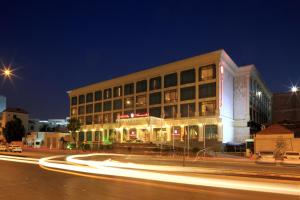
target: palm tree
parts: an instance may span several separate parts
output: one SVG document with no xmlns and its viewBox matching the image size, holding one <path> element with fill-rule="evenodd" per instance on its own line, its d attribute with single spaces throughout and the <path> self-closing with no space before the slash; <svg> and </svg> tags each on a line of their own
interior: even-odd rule
<svg viewBox="0 0 300 200">
<path fill-rule="evenodd" d="M 78 131 L 79 130 L 81 125 L 79 120 L 76 118 L 72 118 L 68 120 L 68 126 L 67 124 L 68 131 L 72 132 L 71 133 L 71 137 L 72 135 L 73 140 L 76 144 L 76 149 L 77 147 L 76 135 L 76 131 Z"/>
</svg>

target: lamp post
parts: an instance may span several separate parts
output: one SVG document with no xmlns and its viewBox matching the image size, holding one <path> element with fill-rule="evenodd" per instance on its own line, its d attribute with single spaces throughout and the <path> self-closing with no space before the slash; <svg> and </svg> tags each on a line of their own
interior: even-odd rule
<svg viewBox="0 0 300 200">
<path fill-rule="evenodd" d="M 1 70 L 1 74 L 6 80 L 6 78 L 10 79 L 16 75 L 13 73 L 14 71 L 10 66 L 8 67 L 3 67 Z"/>
</svg>

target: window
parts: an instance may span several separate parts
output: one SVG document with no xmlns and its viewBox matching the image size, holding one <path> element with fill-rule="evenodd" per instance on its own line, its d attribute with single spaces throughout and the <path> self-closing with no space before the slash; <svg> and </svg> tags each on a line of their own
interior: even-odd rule
<svg viewBox="0 0 300 200">
<path fill-rule="evenodd" d="M 147 113 L 147 109 L 137 109 L 136 112 L 136 114 L 146 114 Z"/>
<path fill-rule="evenodd" d="M 216 78 L 216 65 L 212 64 L 214 65 L 203 66 L 205 67 L 200 67 L 199 72 L 199 81 L 214 79 Z"/>
<path fill-rule="evenodd" d="M 199 115 L 204 116 L 214 115 L 215 114 L 216 106 L 216 101 L 208 101 L 206 102 L 200 102 L 199 105 Z"/>
<path fill-rule="evenodd" d="M 185 138 L 188 139 L 187 136 L 188 135 L 189 135 L 189 139 L 194 140 L 198 140 L 199 131 L 199 127 L 196 125 L 193 125 L 189 126 L 185 126 L 184 129 L 185 133 L 184 140 Z"/>
<path fill-rule="evenodd" d="M 193 103 L 189 103 L 191 104 L 182 104 L 180 105 L 181 117 L 191 117 L 195 116 L 195 104 Z"/>
<path fill-rule="evenodd" d="M 132 97 L 129 97 L 125 98 L 124 104 L 124 108 L 133 108 L 134 106 L 134 98 Z"/>
<path fill-rule="evenodd" d="M 100 137 L 100 131 L 95 131 L 95 135 L 94 140 L 96 141 L 100 141 L 101 140 Z"/>
<path fill-rule="evenodd" d="M 112 96 L 112 90 L 110 87 L 109 89 L 105 89 L 104 92 L 104 99 L 110 99 Z"/>
<path fill-rule="evenodd" d="M 137 96 L 136 99 L 136 107 L 142 107 L 146 106 L 147 103 L 146 98 L 147 100 L 146 95 L 139 95 L 141 96 Z"/>
<path fill-rule="evenodd" d="M 92 102 L 93 100 L 93 93 L 88 93 L 86 96 L 86 103 Z"/>
<path fill-rule="evenodd" d="M 172 87 L 173 86 L 177 86 L 177 73 L 174 73 L 166 75 L 164 77 L 164 88 Z"/>
<path fill-rule="evenodd" d="M 141 80 L 143 81 L 138 81 L 136 84 L 136 93 L 145 92 L 147 91 L 147 80 Z"/>
<path fill-rule="evenodd" d="M 194 83 L 195 81 L 195 69 L 189 69 L 191 70 L 186 70 L 181 72 L 180 75 L 181 80 L 180 83 L 183 84 Z"/>
<path fill-rule="evenodd" d="M 119 117 L 121 114 L 121 112 L 116 112 L 114 113 L 113 114 L 113 122 L 116 122 L 117 119 L 119 119 Z"/>
<path fill-rule="evenodd" d="M 177 90 L 175 89 L 176 90 L 165 91 L 164 96 L 164 102 L 167 103 L 176 103 L 177 101 Z"/>
<path fill-rule="evenodd" d="M 79 104 L 81 104 L 85 103 L 85 95 L 80 95 L 79 98 Z"/>
<path fill-rule="evenodd" d="M 161 107 L 153 107 L 155 108 L 150 108 L 149 111 L 150 116 L 152 116 L 156 117 L 161 118 Z"/>
<path fill-rule="evenodd" d="M 89 104 L 87 105 L 86 106 L 86 112 L 87 114 L 92 113 L 93 113 L 93 104 Z"/>
<path fill-rule="evenodd" d="M 216 140 L 218 139 L 218 134 L 217 125 L 205 125 L 205 139 Z"/>
<path fill-rule="evenodd" d="M 124 95 L 129 95 L 134 93 L 134 83 L 129 83 L 131 84 L 126 84 L 124 88 Z"/>
<path fill-rule="evenodd" d="M 77 96 L 75 96 L 71 98 L 71 105 L 74 106 L 72 105 L 77 105 Z"/>
<path fill-rule="evenodd" d="M 128 115 L 129 116 L 133 113 L 135 112 L 132 110 L 126 110 L 128 111 L 124 111 L 124 115 Z"/>
<path fill-rule="evenodd" d="M 92 132 L 91 131 L 87 131 L 86 134 L 86 138 L 87 136 L 86 141 L 92 141 Z"/>
<path fill-rule="evenodd" d="M 87 125 L 91 125 L 92 123 L 92 115 L 88 115 L 90 116 L 86 116 L 85 124 Z"/>
<path fill-rule="evenodd" d="M 199 88 L 199 98 L 204 98 L 215 97 L 216 95 L 216 83 L 214 82 L 215 83 L 211 83 L 200 85 Z"/>
<path fill-rule="evenodd" d="M 84 106 L 79 106 L 78 109 L 78 115 L 82 115 L 85 114 L 85 110 Z"/>
<path fill-rule="evenodd" d="M 165 118 L 176 118 L 177 112 L 177 105 L 173 105 L 171 106 L 165 106 L 164 109 Z"/>
<path fill-rule="evenodd" d="M 122 99 L 116 99 L 118 100 L 114 100 L 113 103 L 113 109 L 116 110 L 122 109 Z"/>
<path fill-rule="evenodd" d="M 161 88 L 161 77 L 154 77 L 156 78 L 151 78 L 150 81 L 150 90 L 162 89 Z"/>
<path fill-rule="evenodd" d="M 94 108 L 94 112 L 101 112 L 102 110 L 102 103 L 95 103 Z"/>
<path fill-rule="evenodd" d="M 95 99 L 95 101 L 103 100 L 102 99 L 102 91 L 96 91 L 94 95 Z"/>
<path fill-rule="evenodd" d="M 81 142 L 85 141 L 84 140 L 84 132 L 79 132 L 79 135 L 78 140 Z"/>
<path fill-rule="evenodd" d="M 152 105 L 157 104 L 161 104 L 161 92 L 156 92 L 158 93 L 151 93 L 149 97 L 149 104 Z"/>
<path fill-rule="evenodd" d="M 76 115 L 77 113 L 77 108 L 72 108 L 71 111 L 71 115 Z"/>
<path fill-rule="evenodd" d="M 84 122 L 84 116 L 80 116 L 82 117 L 78 117 L 78 119 L 80 123 L 80 125 L 84 125 L 85 120 Z"/>
<path fill-rule="evenodd" d="M 180 91 L 181 92 L 180 94 L 181 98 L 180 96 L 181 101 L 182 101 L 188 100 L 195 99 L 195 87 L 193 86 L 191 87 L 181 88 Z"/>
<path fill-rule="evenodd" d="M 111 111 L 111 106 L 112 108 L 111 101 L 107 101 L 103 103 L 103 109 L 104 113 L 106 111 Z"/>
<path fill-rule="evenodd" d="M 114 97 L 118 97 L 122 96 L 122 86 L 117 86 L 119 87 L 114 87 Z"/>
<path fill-rule="evenodd" d="M 104 123 L 111 123 L 111 114 L 109 113 L 105 114 L 103 116 L 104 119 Z"/>
<path fill-rule="evenodd" d="M 94 124 L 99 124 L 103 123 L 102 119 L 102 115 L 94 115 Z"/>
</svg>

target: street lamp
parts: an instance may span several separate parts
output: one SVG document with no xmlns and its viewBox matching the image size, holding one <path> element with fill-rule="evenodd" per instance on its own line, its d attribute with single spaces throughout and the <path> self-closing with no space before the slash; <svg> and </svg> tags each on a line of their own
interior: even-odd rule
<svg viewBox="0 0 300 200">
<path fill-rule="evenodd" d="M 1 75 L 5 78 L 6 78 L 10 79 L 16 75 L 13 73 L 15 71 L 10 67 L 3 67 L 1 70 Z"/>
<path fill-rule="evenodd" d="M 298 87 L 296 86 L 292 86 L 291 88 L 291 92 L 296 93 L 298 91 Z"/>
</svg>

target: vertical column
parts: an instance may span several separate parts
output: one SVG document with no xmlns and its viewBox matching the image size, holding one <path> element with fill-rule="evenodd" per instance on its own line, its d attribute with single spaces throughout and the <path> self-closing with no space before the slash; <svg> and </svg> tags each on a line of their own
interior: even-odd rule
<svg viewBox="0 0 300 200">
<path fill-rule="evenodd" d="M 180 128 L 181 128 L 180 135 L 180 140 L 183 141 L 184 133 L 184 125 L 181 125 Z"/>
<path fill-rule="evenodd" d="M 222 122 L 219 122 L 218 125 L 218 141 L 222 142 L 223 140 L 223 126 Z"/>
<path fill-rule="evenodd" d="M 180 105 L 180 94 L 181 96 L 180 91 L 180 72 L 181 71 L 177 72 L 177 118 L 180 118 L 181 114 Z"/>
<path fill-rule="evenodd" d="M 198 137 L 198 141 L 203 141 L 204 137 L 204 135 L 203 124 L 199 124 L 198 126 L 199 132 Z"/>
<path fill-rule="evenodd" d="M 120 139 L 119 143 L 123 143 L 123 128 L 119 128 Z"/>
<path fill-rule="evenodd" d="M 199 72 L 200 68 L 198 67 L 196 67 L 195 70 L 196 75 L 195 78 L 195 87 L 196 91 L 195 96 L 195 116 L 198 117 L 199 115 L 199 87 L 198 89 L 199 83 Z"/>
<path fill-rule="evenodd" d="M 82 141 L 86 142 L 87 141 L 87 137 L 86 133 L 87 135 L 87 130 L 84 130 L 84 140 Z"/>
<path fill-rule="evenodd" d="M 167 134 L 167 141 L 169 142 L 172 140 L 171 133 L 172 135 L 171 130 L 171 126 L 167 126 L 166 128 Z"/>
</svg>

